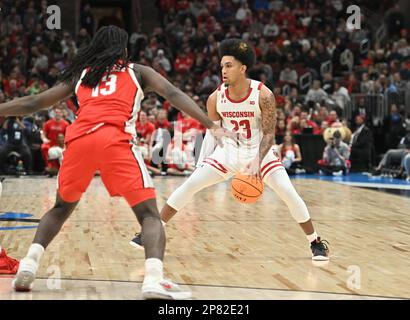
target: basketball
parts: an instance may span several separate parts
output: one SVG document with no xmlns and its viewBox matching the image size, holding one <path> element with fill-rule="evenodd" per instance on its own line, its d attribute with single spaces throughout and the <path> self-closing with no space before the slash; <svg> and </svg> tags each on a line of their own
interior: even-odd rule
<svg viewBox="0 0 410 320">
<path fill-rule="evenodd" d="M 231 185 L 231 191 L 234 198 L 238 201 L 242 203 L 253 203 L 257 201 L 263 193 L 264 187 L 262 180 L 253 177 L 248 175 L 237 174 L 233 177 Z"/>
</svg>

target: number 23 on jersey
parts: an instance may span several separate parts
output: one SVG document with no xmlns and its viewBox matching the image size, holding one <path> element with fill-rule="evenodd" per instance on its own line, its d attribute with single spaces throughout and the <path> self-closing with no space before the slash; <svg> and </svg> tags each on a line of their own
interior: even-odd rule
<svg viewBox="0 0 410 320">
<path fill-rule="evenodd" d="M 245 136 L 247 140 L 251 138 L 251 130 L 250 121 L 248 120 L 243 120 L 239 121 L 239 122 L 235 120 L 231 120 L 231 122 L 234 126 L 233 131 L 237 132 L 240 128 L 246 132 Z"/>
</svg>

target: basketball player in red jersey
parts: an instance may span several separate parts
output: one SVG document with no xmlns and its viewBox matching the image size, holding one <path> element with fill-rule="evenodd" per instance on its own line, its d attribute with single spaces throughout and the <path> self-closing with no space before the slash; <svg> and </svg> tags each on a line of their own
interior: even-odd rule
<svg viewBox="0 0 410 320">
<path fill-rule="evenodd" d="M 229 141 L 225 143 L 223 147 L 215 146 L 214 140 L 208 132 L 205 136 L 197 168 L 186 182 L 172 193 L 161 212 L 161 217 L 164 224 L 168 222 L 171 218 L 191 200 L 193 195 L 207 187 L 225 181 L 237 173 L 241 172 L 260 177 L 270 188 L 274 190 L 287 205 L 293 218 L 298 222 L 305 233 L 310 244 L 313 260 L 329 260 L 329 252 L 326 242 L 319 237 L 315 231 L 306 205 L 294 188 L 288 176 L 273 147 L 275 140 L 276 112 L 276 104 L 274 95 L 263 83 L 247 78 L 246 73 L 252 66 L 255 60 L 255 55 L 253 49 L 240 39 L 227 39 L 220 44 L 219 52 L 221 61 L 223 84 L 209 96 L 207 103 L 208 116 L 216 123 L 241 134 L 245 141 L 239 145 Z M 132 241 L 134 246 L 141 246 L 146 245 L 138 233 Z"/>
<path fill-rule="evenodd" d="M 124 30 L 114 26 L 100 28 L 88 46 L 81 48 L 71 64 L 62 75 L 58 85 L 37 95 L 20 98 L 0 105 L 0 115 L 22 115 L 32 113 L 50 106 L 61 100 L 65 100 L 76 93 L 79 104 L 78 119 L 67 129 L 65 138 L 66 148 L 58 179 L 58 188 L 56 202 L 53 208 L 44 215 L 40 223 L 33 242 L 26 257 L 22 260 L 12 286 L 18 291 L 29 291 L 32 287 L 43 252 L 59 231 L 76 206 L 94 176 L 96 169 L 100 171 L 102 180 L 111 196 L 121 196 L 125 198 L 134 212 L 142 227 L 142 237 L 146 249 L 145 276 L 142 288 L 143 298 L 183 299 L 190 297 L 190 292 L 182 292 L 175 283 L 164 280 L 162 263 L 165 246 L 165 235 L 157 208 L 155 190 L 140 153 L 134 143 L 135 135 L 135 123 L 145 91 L 154 91 L 169 100 L 175 106 L 196 118 L 219 139 L 228 134 L 226 130 L 213 123 L 190 98 L 149 67 L 130 63 L 127 57 L 128 34 Z"/>
</svg>

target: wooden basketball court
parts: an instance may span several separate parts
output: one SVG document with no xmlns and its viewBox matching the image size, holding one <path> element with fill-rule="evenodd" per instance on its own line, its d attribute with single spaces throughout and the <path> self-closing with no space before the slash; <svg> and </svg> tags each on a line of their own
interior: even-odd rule
<svg viewBox="0 0 410 320">
<path fill-rule="evenodd" d="M 228 183 L 215 186 L 203 191 L 166 226 L 168 240 L 165 262 L 166 276 L 191 289 L 195 299 L 367 299 L 410 298 L 410 245 L 410 198 L 318 180 L 293 180 L 295 186 L 308 205 L 316 227 L 322 237 L 330 242 L 331 261 L 320 265 L 312 263 L 309 245 L 301 229 L 290 215 L 287 208 L 270 189 L 266 188 L 262 199 L 251 205 L 239 204 L 231 195 Z M 31 293 L 14 293 L 11 289 L 11 277 L 0 276 L 0 299 L 141 299 L 140 288 L 143 277 L 144 254 L 127 243 L 139 229 L 137 220 L 123 199 L 109 197 L 100 179 L 96 177 L 63 230 L 45 252 L 34 289 Z M 33 217 L 0 222 L 0 242 L 10 256 L 20 259 L 25 255 L 35 233 L 37 221 L 54 203 L 57 180 L 46 178 L 10 178 L 3 182 L 3 195 L 0 201 L 0 213 L 27 213 Z M 183 178 L 154 178 L 160 209 L 170 194 L 183 182 Z"/>
</svg>

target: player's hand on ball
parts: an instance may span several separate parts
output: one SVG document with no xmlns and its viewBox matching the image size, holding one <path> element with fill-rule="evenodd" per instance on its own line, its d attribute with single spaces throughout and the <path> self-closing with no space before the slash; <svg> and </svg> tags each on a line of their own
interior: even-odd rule
<svg viewBox="0 0 410 320">
<path fill-rule="evenodd" d="M 247 165 L 246 164 L 245 170 L 243 173 L 243 174 L 252 176 L 253 177 L 256 179 L 260 180 L 261 179 L 260 168 L 259 158 L 257 156 L 256 158 Z"/>
</svg>

